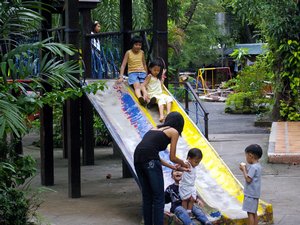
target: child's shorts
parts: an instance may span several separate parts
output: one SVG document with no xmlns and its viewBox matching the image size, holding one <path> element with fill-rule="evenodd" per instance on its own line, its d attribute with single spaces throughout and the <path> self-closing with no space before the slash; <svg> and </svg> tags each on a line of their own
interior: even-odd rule
<svg viewBox="0 0 300 225">
<path fill-rule="evenodd" d="M 132 72 L 128 74 L 128 84 L 131 85 L 135 83 L 143 83 L 146 77 L 146 73 L 144 72 Z"/>
<path fill-rule="evenodd" d="M 258 207 L 258 203 L 259 199 L 257 198 L 247 197 L 249 196 L 244 196 L 243 206 L 242 209 L 247 212 L 252 213 L 257 213 Z"/>
<path fill-rule="evenodd" d="M 162 94 L 158 95 L 154 95 L 155 98 L 156 96 L 158 106 L 162 105 L 166 105 L 168 103 L 172 102 L 173 100 L 171 96 L 165 94 Z"/>
</svg>

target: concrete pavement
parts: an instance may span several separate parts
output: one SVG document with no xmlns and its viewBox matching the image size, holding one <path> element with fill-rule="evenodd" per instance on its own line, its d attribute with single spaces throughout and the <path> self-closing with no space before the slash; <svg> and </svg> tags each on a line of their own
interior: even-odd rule
<svg viewBox="0 0 300 225">
<path fill-rule="evenodd" d="M 112 148 L 98 148 L 95 154 L 95 166 L 84 166 L 81 168 L 82 178 L 82 197 L 77 199 L 72 199 L 68 198 L 67 160 L 62 158 L 62 153 L 60 149 L 55 149 L 55 185 L 49 188 L 54 190 L 50 192 L 45 192 L 42 196 L 45 200 L 38 211 L 42 214 L 44 224 L 59 225 L 100 225 L 104 224 L 115 225 L 136 225 L 140 223 L 141 219 L 141 194 L 133 178 L 122 179 L 122 167 L 120 158 L 113 156 Z M 238 166 L 241 161 L 245 161 L 244 154 L 244 148 L 248 145 L 254 143 L 260 144 L 264 150 L 264 154 L 261 162 L 263 166 L 262 187 L 262 194 L 261 198 L 265 201 L 273 205 L 274 221 L 274 225 L 296 225 L 300 224 L 300 165 L 272 164 L 267 163 L 267 153 L 269 138 L 269 129 L 253 127 L 254 115 L 230 115 L 223 113 L 224 103 L 205 103 L 210 113 L 209 120 L 209 137 L 210 141 L 235 176 L 243 183 L 243 178 Z M 24 140 L 25 154 L 32 154 L 38 159 L 40 150 L 29 143 L 36 137 L 31 136 L 29 141 Z M 40 178 L 39 175 L 33 180 L 33 187 L 40 187 Z M 111 179 L 106 178 L 106 174 L 111 174 Z"/>
</svg>

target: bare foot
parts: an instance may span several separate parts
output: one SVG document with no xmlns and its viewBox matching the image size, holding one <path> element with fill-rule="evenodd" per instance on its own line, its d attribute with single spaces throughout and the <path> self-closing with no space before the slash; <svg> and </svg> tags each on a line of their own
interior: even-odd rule
<svg viewBox="0 0 300 225">
<path fill-rule="evenodd" d="M 163 123 L 165 118 L 164 117 L 160 117 L 159 122 Z"/>
</svg>

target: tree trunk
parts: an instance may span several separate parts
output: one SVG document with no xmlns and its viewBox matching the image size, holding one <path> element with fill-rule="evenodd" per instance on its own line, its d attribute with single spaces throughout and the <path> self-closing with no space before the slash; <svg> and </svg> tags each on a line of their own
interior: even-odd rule
<svg viewBox="0 0 300 225">
<path fill-rule="evenodd" d="M 191 0 L 191 2 L 190 6 L 186 12 L 185 11 L 186 22 L 180 25 L 179 27 L 184 31 L 186 30 L 196 10 L 197 6 L 199 2 L 199 0 Z"/>
</svg>

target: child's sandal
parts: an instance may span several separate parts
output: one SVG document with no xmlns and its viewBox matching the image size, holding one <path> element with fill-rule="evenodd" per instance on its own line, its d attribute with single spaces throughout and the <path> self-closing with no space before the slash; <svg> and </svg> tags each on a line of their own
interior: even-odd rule
<svg viewBox="0 0 300 225">
<path fill-rule="evenodd" d="M 143 106 L 146 106 L 146 102 L 143 97 L 139 97 L 138 99 L 140 104 Z"/>
</svg>

